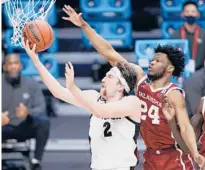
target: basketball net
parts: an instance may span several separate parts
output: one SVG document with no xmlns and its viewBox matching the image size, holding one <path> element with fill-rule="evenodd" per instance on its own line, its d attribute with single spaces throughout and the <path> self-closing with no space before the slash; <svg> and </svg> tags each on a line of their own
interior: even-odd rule
<svg viewBox="0 0 205 170">
<path fill-rule="evenodd" d="M 2 2 L 4 3 L 8 16 L 12 24 L 13 28 L 13 36 L 11 39 L 12 44 L 16 45 L 14 46 L 19 46 L 19 44 L 22 48 L 21 38 L 22 39 L 23 30 L 27 23 L 32 21 L 38 19 L 44 20 L 48 13 L 51 8 L 55 2 L 57 0 L 3 0 Z"/>
</svg>

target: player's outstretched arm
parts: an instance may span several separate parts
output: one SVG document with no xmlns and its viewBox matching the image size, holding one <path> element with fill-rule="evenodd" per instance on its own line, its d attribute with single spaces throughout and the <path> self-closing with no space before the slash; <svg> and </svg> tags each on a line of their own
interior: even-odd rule
<svg viewBox="0 0 205 170">
<path fill-rule="evenodd" d="M 126 62 L 128 61 L 122 57 L 118 52 L 116 52 L 109 42 L 104 39 L 98 34 L 97 34 L 95 30 L 91 28 L 89 24 L 85 21 L 84 21 L 82 17 L 82 13 L 77 14 L 75 10 L 68 5 L 64 5 L 63 11 L 68 15 L 67 17 L 63 17 L 64 20 L 72 22 L 75 25 L 81 28 L 84 32 L 93 45 L 96 50 L 112 65 L 116 65 L 117 63 Z M 132 64 L 135 69 L 137 74 L 138 80 L 145 75 L 141 67 L 137 65 L 133 64 Z"/>
<path fill-rule="evenodd" d="M 118 62 L 126 62 L 126 61 L 120 54 L 115 51 L 109 43 L 109 42 L 104 39 L 98 34 L 97 34 L 95 30 L 91 28 L 89 24 L 85 21 L 83 19 L 81 15 L 83 14 L 81 13 L 77 14 L 75 10 L 71 7 L 68 5 L 64 5 L 63 11 L 69 16 L 67 17 L 63 17 L 63 19 L 71 22 L 75 25 L 79 27 L 84 31 L 86 35 L 93 45 L 98 52 L 103 56 L 110 62 L 110 64 L 114 65 Z"/>
<path fill-rule="evenodd" d="M 81 107 L 81 106 L 78 101 L 74 99 L 72 95 L 67 88 L 64 87 L 60 85 L 60 84 L 45 67 L 41 62 L 39 59 L 38 54 L 35 53 L 35 47 L 36 47 L 35 43 L 32 49 L 29 46 L 29 42 L 30 41 L 26 40 L 26 44 L 25 45 L 24 40 L 22 40 L 23 45 L 27 53 L 30 57 L 34 64 L 42 79 L 42 80 L 44 83 L 48 88 L 52 94 L 53 96 L 66 102 L 70 103 L 79 107 Z M 88 91 L 84 91 L 85 95 L 89 96 L 90 94 L 90 92 Z"/>
<path fill-rule="evenodd" d="M 196 137 L 192 126 L 189 120 L 187 111 L 186 109 L 184 97 L 179 90 L 173 90 L 172 92 L 168 94 L 167 99 L 168 97 L 168 100 L 175 110 L 175 116 L 179 125 L 180 131 L 180 133 L 183 139 L 190 151 L 195 161 L 196 161 L 200 168 L 204 168 L 205 164 L 205 158 L 199 154 L 198 149 L 197 151 Z"/>
<path fill-rule="evenodd" d="M 205 99 L 201 99 L 201 100 L 198 106 L 197 107 L 196 111 L 192 118 L 191 119 L 191 123 L 194 129 L 196 136 L 197 142 L 201 134 L 202 126 L 202 125 L 204 122 L 202 111 L 203 101 Z"/>
<path fill-rule="evenodd" d="M 114 101 L 109 103 L 104 104 L 100 104 L 97 100 L 96 96 L 94 101 L 92 96 L 88 97 L 82 93 L 82 92 L 74 83 L 74 79 L 73 81 L 74 74 L 73 67 L 71 63 L 68 64 L 70 65 L 66 65 L 66 86 L 79 103 L 83 106 L 84 109 L 88 110 L 94 115 L 98 117 L 109 118 L 113 118 L 129 116 L 138 116 L 140 122 L 141 110 L 141 103 L 139 99 L 135 96 L 131 96 L 125 97 L 122 99 L 118 101 Z"/>
</svg>

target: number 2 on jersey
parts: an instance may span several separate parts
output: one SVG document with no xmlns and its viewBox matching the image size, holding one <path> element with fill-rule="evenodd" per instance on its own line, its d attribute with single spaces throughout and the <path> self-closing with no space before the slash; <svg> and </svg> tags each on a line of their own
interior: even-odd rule
<svg viewBox="0 0 205 170">
<path fill-rule="evenodd" d="M 103 125 L 104 128 L 105 126 L 104 133 L 104 137 L 108 137 L 112 136 L 112 132 L 110 131 L 111 125 L 109 122 L 105 122 Z"/>
<path fill-rule="evenodd" d="M 152 119 L 152 124 L 159 124 L 160 122 L 159 117 L 160 119 L 159 114 L 159 107 L 155 106 L 156 105 L 151 105 L 151 106 L 149 109 L 146 102 L 142 101 L 141 100 L 142 107 L 141 109 L 142 113 L 146 113 L 148 114 L 146 115 L 144 115 L 142 114 L 141 117 L 142 120 L 146 120 L 147 116 L 148 115 L 148 117 Z"/>
</svg>

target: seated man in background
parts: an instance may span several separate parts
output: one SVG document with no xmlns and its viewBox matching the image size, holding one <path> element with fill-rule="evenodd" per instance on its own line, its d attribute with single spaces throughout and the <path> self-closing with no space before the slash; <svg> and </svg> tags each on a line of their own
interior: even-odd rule
<svg viewBox="0 0 205 170">
<path fill-rule="evenodd" d="M 195 69 L 197 70 L 203 67 L 203 62 L 205 58 L 205 30 L 198 25 L 197 26 L 196 21 L 200 16 L 200 14 L 198 10 L 198 6 L 196 2 L 190 1 L 186 1 L 183 5 L 183 10 L 181 15 L 185 22 L 185 23 L 178 31 L 174 32 L 171 38 L 176 39 L 187 39 L 189 42 L 189 47 L 191 56 L 194 61 L 195 59 Z"/>
<path fill-rule="evenodd" d="M 31 78 L 22 76 L 20 73 L 22 66 L 19 56 L 15 54 L 10 54 L 5 57 L 3 68 L 4 72 L 2 76 L 2 112 L 7 113 L 10 119 L 10 123 L 2 127 L 2 140 L 11 139 L 16 139 L 19 141 L 24 141 L 31 138 L 35 138 L 36 142 L 34 157 L 31 161 L 33 170 L 41 170 L 40 161 L 41 161 L 45 146 L 49 136 L 49 131 L 50 125 L 49 120 L 46 116 L 45 111 L 45 100 L 40 87 L 36 81 Z"/>
<path fill-rule="evenodd" d="M 204 67 L 197 71 L 193 73 L 191 77 L 187 80 L 185 80 L 183 84 L 183 88 L 186 94 L 185 98 L 187 110 L 189 115 L 189 117 L 191 117 L 193 116 L 196 109 L 197 105 L 201 99 L 201 97 L 205 96 L 205 59 L 204 61 Z"/>
</svg>

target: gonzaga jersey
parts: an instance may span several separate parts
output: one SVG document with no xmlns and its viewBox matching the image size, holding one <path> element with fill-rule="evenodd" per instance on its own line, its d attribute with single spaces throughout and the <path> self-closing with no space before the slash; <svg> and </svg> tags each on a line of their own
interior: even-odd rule
<svg viewBox="0 0 205 170">
<path fill-rule="evenodd" d="M 200 139 L 201 146 L 200 153 L 201 154 L 204 156 L 205 156 L 205 97 L 203 97 L 203 101 L 202 112 L 204 121 L 202 129 L 203 131 L 201 136 Z"/>
<path fill-rule="evenodd" d="M 95 117 L 97 116 L 92 115 L 90 122 L 90 127 L 89 132 L 91 151 L 91 169 L 108 169 L 128 167 L 136 166 L 137 162 L 137 159 L 135 155 L 136 145 L 135 140 L 138 135 L 139 131 L 139 124 L 127 117 L 119 118 L 105 118 L 107 119 L 99 118 Z"/>
<path fill-rule="evenodd" d="M 165 117 L 163 114 L 162 110 L 161 97 L 162 94 L 169 94 L 167 93 L 174 89 L 178 89 L 182 91 L 179 87 L 174 84 L 171 83 L 166 87 L 158 89 L 153 89 L 148 81 L 146 76 L 139 81 L 138 86 L 136 93 L 137 97 L 141 100 L 142 104 L 141 117 L 141 122 L 140 131 L 144 141 L 147 148 L 155 149 L 166 148 L 173 146 L 175 142 L 174 138 L 172 137 L 171 130 Z"/>
</svg>

